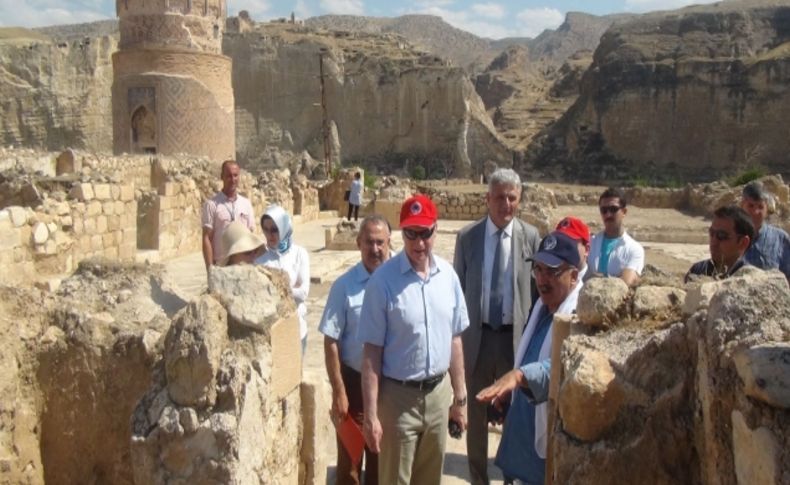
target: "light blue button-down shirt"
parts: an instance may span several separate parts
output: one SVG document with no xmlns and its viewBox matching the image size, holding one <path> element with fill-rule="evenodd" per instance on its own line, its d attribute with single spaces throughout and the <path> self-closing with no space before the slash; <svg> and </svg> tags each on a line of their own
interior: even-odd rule
<svg viewBox="0 0 790 485">
<path fill-rule="evenodd" d="M 387 377 L 402 380 L 421 380 L 444 373 L 449 369 L 452 338 L 462 333 L 469 325 L 467 310 L 460 283 L 452 265 L 437 256 L 433 256 L 428 277 L 425 281 L 414 271 L 404 251 L 379 267 L 368 282 L 361 314 L 361 321 L 365 323 L 357 329 L 360 341 L 383 347 L 382 374 Z"/>
<path fill-rule="evenodd" d="M 319 327 L 321 333 L 338 341 L 341 361 L 350 367 L 361 372 L 363 345 L 361 341 L 357 340 L 357 333 L 366 285 L 371 276 L 361 261 L 335 281 L 331 288 Z"/>
<path fill-rule="evenodd" d="M 756 238 L 744 255 L 744 260 L 750 264 L 762 269 L 778 269 L 785 274 L 786 277 L 790 278 L 790 238 L 785 231 L 770 224 L 763 224 Z"/>
</svg>

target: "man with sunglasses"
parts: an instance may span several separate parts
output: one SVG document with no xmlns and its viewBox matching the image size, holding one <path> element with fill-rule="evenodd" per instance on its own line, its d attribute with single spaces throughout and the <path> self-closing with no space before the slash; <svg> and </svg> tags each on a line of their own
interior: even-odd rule
<svg viewBox="0 0 790 485">
<path fill-rule="evenodd" d="M 754 228 L 750 217 L 744 210 L 736 206 L 726 206 L 716 209 L 709 231 L 709 239 L 710 259 L 696 262 L 689 270 L 685 277 L 685 282 L 692 281 L 692 275 L 702 275 L 712 277 L 716 279 L 723 279 L 729 277 L 745 265 L 744 256 L 754 238 Z"/>
<path fill-rule="evenodd" d="M 222 163 L 221 170 L 221 177 L 223 184 L 222 190 L 204 204 L 201 215 L 202 235 L 202 251 L 207 271 L 211 265 L 216 264 L 224 257 L 227 249 L 222 247 L 222 235 L 230 223 L 234 221 L 239 221 L 251 231 L 254 231 L 256 221 L 253 212 L 252 205 L 248 199 L 237 193 L 240 176 L 240 166 L 233 160 L 227 160 Z"/>
<path fill-rule="evenodd" d="M 519 175 L 511 169 L 499 169 L 491 174 L 486 198 L 487 216 L 465 227 L 458 233 L 455 249 L 454 266 L 463 288 L 469 314 L 470 326 L 462 335 L 468 391 L 472 396 L 512 369 L 514 351 L 532 303 L 531 264 L 527 261 L 537 250 L 540 239 L 537 229 L 516 217 L 520 202 L 522 186 Z M 471 483 L 475 485 L 488 484 L 488 416 L 486 403 L 469 402 L 469 425 L 466 440 Z"/>
<path fill-rule="evenodd" d="M 404 245 L 403 251 L 383 264 L 373 274 L 366 286 L 358 331 L 359 338 L 364 344 L 362 367 L 363 400 L 365 412 L 363 430 L 367 446 L 375 453 L 379 453 L 379 484 L 405 483 L 438 484 L 441 480 L 449 418 L 463 430 L 466 425 L 466 396 L 461 334 L 469 324 L 465 302 L 457 275 L 450 264 L 431 253 L 436 235 L 437 210 L 431 199 L 423 195 L 415 195 L 405 201 L 401 209 L 400 220 Z"/>
<path fill-rule="evenodd" d="M 747 250 L 744 256 L 745 261 L 761 269 L 779 269 L 790 281 L 790 238 L 784 230 L 765 222 L 768 216 L 769 206 L 773 199 L 773 195 L 765 189 L 761 182 L 751 182 L 743 187 L 741 206 L 751 217 L 754 229 L 754 237 L 751 245 Z"/>
<path fill-rule="evenodd" d="M 645 256 L 643 247 L 627 234 L 623 226 L 623 222 L 627 212 L 627 203 L 625 195 L 620 189 L 608 188 L 599 198 L 599 209 L 602 219 L 604 230 L 593 236 L 588 257 L 589 275 L 613 277 L 620 277 L 630 286 L 635 286 L 644 267 Z"/>
<path fill-rule="evenodd" d="M 548 431 L 548 412 L 546 404 L 549 388 L 552 323 L 555 314 L 571 314 L 575 312 L 579 292 L 582 285 L 578 285 L 580 260 L 577 241 L 562 232 L 554 231 L 544 238 L 532 260 L 532 271 L 540 297 L 533 307 L 524 333 L 521 337 L 515 357 L 515 368 L 476 395 L 477 400 L 500 408 L 510 401 L 510 409 L 505 419 L 502 436 L 495 463 L 506 476 L 516 478 L 516 483 L 543 484 L 545 480 L 545 462 Z"/>
</svg>

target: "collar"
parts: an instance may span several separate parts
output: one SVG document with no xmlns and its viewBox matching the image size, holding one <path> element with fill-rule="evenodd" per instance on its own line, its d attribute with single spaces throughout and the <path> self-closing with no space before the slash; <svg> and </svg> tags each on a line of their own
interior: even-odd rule
<svg viewBox="0 0 790 485">
<path fill-rule="evenodd" d="M 355 281 L 359 283 L 364 285 L 369 279 L 371 275 L 368 271 L 364 265 L 362 261 L 359 261 L 353 269 L 354 273 L 354 277 Z"/>
<path fill-rule="evenodd" d="M 499 229 L 493 222 L 489 215 L 486 218 L 486 238 L 496 235 L 495 234 Z M 512 233 L 513 229 L 514 219 L 510 219 L 512 220 L 503 228 L 503 232 L 509 237 L 512 237 Z"/>
<path fill-rule="evenodd" d="M 396 256 L 399 258 L 398 263 L 401 274 L 405 274 L 410 271 L 417 273 L 412 266 L 404 249 Z M 431 254 L 428 274 L 432 276 L 439 271 L 439 270 L 436 264 L 435 257 Z"/>
</svg>

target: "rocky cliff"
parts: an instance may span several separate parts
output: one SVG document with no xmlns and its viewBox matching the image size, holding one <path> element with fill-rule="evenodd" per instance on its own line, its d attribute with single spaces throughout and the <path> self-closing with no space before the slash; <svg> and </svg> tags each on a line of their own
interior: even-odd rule
<svg viewBox="0 0 790 485">
<path fill-rule="evenodd" d="M 234 59 L 233 83 L 236 102 L 237 152 L 242 162 L 263 167 L 270 166 L 275 162 L 265 154 L 265 148 L 276 145 L 285 150 L 308 149 L 314 158 L 323 159 L 321 92 L 319 70 L 322 57 L 327 117 L 339 146 L 344 164 L 357 164 L 387 172 L 423 165 L 430 176 L 442 177 L 452 174 L 479 173 L 484 162 L 490 160 L 503 164 L 511 164 L 511 155 L 500 140 L 470 80 L 462 69 L 450 66 L 441 58 L 421 52 L 396 36 L 363 33 L 315 31 L 305 27 L 283 24 L 261 24 L 249 32 L 225 34 L 223 51 Z"/>
<path fill-rule="evenodd" d="M 647 15 L 611 29 L 603 37 L 591 67 L 584 76 L 579 99 L 558 124 L 533 145 L 526 169 L 579 180 L 606 182 L 642 180 L 664 182 L 714 179 L 755 165 L 786 175 L 790 170 L 786 147 L 788 112 L 790 105 L 790 6 L 775 1 L 734 1 Z"/>
<path fill-rule="evenodd" d="M 23 29 L 4 29 L 0 34 L 0 144 L 33 147 L 55 150 L 71 147 L 107 152 L 112 149 L 111 104 L 112 66 L 110 57 L 117 47 L 117 35 L 72 36 L 64 39 L 50 37 L 47 31 L 36 32 Z"/>
</svg>

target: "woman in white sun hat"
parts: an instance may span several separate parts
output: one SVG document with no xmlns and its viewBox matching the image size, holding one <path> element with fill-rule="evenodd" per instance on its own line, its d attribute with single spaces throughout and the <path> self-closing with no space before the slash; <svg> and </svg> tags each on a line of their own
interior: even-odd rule
<svg viewBox="0 0 790 485">
<path fill-rule="evenodd" d="M 246 225 L 238 221 L 232 221 L 222 234 L 222 248 L 228 248 L 225 255 L 220 261 L 220 266 L 228 266 L 238 264 L 252 264 L 255 260 L 265 249 L 265 241 L 259 236 L 250 232 Z"/>
</svg>

